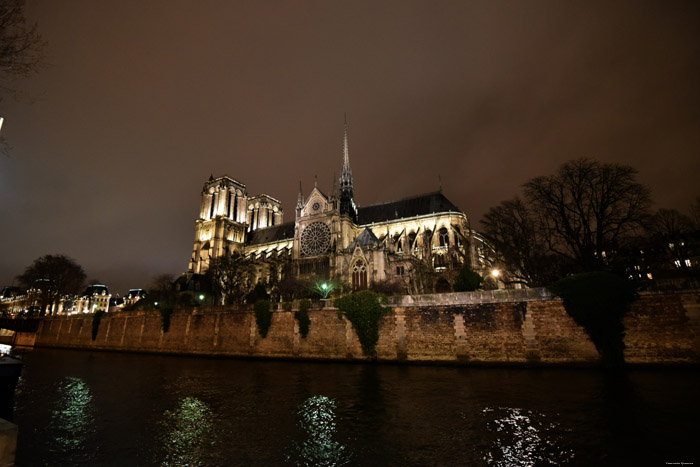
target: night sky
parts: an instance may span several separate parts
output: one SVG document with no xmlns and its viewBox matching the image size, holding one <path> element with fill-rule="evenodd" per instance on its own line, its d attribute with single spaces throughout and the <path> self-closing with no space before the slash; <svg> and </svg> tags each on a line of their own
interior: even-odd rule
<svg viewBox="0 0 700 467">
<path fill-rule="evenodd" d="M 26 13 L 47 42 L 45 64 L 36 75 L 13 83 L 23 96 L 18 100 L 2 96 L 0 115 L 6 119 L 1 132 L 12 149 L 0 158 L 0 286 L 9 285 L 37 256 L 66 253 L 84 267 L 89 279 L 100 279 L 114 293 L 148 285 L 155 274 L 185 272 L 190 257 L 202 186 L 209 175 L 228 175 L 246 184 L 251 195 L 265 193 L 282 200 L 286 221 L 292 221 L 300 179 L 307 195 L 317 174 L 319 187 L 329 193 L 334 172 L 340 173 L 344 112 L 348 115 L 351 163 L 357 203 L 367 205 L 436 190 L 440 175 L 445 195 L 469 215 L 474 227 L 487 209 L 516 194 L 529 178 L 551 173 L 566 160 L 585 157 L 637 167 L 640 181 L 650 186 L 656 206 L 685 210 L 700 193 L 700 2 L 424 1 L 221 1 L 29 0 Z"/>
</svg>

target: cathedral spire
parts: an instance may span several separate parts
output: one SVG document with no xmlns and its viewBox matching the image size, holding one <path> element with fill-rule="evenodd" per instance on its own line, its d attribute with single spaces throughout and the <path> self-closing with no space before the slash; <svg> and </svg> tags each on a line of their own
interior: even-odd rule
<svg viewBox="0 0 700 467">
<path fill-rule="evenodd" d="M 350 167 L 349 158 L 348 129 L 347 119 L 345 115 L 343 147 L 343 162 L 340 179 L 340 214 L 344 214 L 349 215 L 357 223 L 357 208 L 354 201 L 354 193 L 352 172 Z"/>
<path fill-rule="evenodd" d="M 345 113 L 344 126 L 344 130 L 343 153 L 343 171 L 350 171 L 349 158 L 348 132 L 348 127 L 346 114 Z"/>
</svg>

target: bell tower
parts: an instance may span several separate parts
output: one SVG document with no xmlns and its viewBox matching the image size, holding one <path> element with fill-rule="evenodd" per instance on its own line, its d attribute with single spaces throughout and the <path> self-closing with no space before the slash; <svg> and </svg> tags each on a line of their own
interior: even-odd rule
<svg viewBox="0 0 700 467">
<path fill-rule="evenodd" d="M 200 217 L 195 221 L 195 235 L 193 253 L 189 264 L 188 273 L 202 274 L 208 269 L 210 260 L 237 251 L 242 253 L 245 240 L 245 227 L 248 208 L 247 190 L 245 185 L 227 176 L 215 178 L 211 175 L 204 185 L 201 195 Z"/>
</svg>

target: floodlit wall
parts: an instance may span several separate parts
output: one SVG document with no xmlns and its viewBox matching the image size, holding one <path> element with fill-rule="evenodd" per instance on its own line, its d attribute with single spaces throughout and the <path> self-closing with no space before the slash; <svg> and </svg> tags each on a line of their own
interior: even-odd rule
<svg viewBox="0 0 700 467">
<path fill-rule="evenodd" d="M 600 359 L 598 353 L 583 329 L 568 316 L 560 300 L 553 299 L 544 289 L 442 294 L 394 298 L 390 304 L 391 310 L 381 320 L 377 356 L 378 361 L 472 364 L 594 364 Z M 311 326 L 307 338 L 300 337 L 293 311 L 274 311 L 268 335 L 264 339 L 258 333 L 253 312 L 222 307 L 177 310 L 172 314 L 169 331 L 163 332 L 160 312 L 118 312 L 103 315 L 96 338 L 92 339 L 92 315 L 50 318 L 43 320 L 36 336 L 36 346 L 156 353 L 275 358 L 349 360 L 366 360 L 351 324 L 339 315 L 336 308 L 310 309 Z M 641 364 L 700 364 L 700 295 L 697 291 L 671 294 L 643 294 L 624 319 L 627 362 Z"/>
</svg>

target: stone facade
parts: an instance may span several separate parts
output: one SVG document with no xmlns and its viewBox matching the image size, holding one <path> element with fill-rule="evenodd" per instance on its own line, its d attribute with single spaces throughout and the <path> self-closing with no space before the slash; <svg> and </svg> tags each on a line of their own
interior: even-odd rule
<svg viewBox="0 0 700 467">
<path fill-rule="evenodd" d="M 519 292 L 497 298 L 480 297 L 477 293 L 449 294 L 464 296 L 461 305 L 452 297 L 447 305 L 439 294 L 423 300 L 421 305 L 391 305 L 391 311 L 381 318 L 379 341 L 376 348 L 378 361 L 430 363 L 521 365 L 591 365 L 599 362 L 599 355 L 584 330 L 569 317 L 560 301 L 547 296 L 547 292 L 529 293 Z M 311 323 L 308 336 L 304 339 L 300 335 L 293 311 L 275 310 L 267 338 L 260 338 L 252 311 L 231 307 L 218 307 L 174 311 L 168 333 L 164 333 L 160 312 L 129 312 L 109 313 L 102 318 L 96 340 L 91 340 L 92 315 L 79 315 L 44 319 L 36 336 L 36 346 L 158 353 L 245 357 L 339 360 L 366 360 L 352 325 L 333 308 L 315 308 L 310 311 Z M 628 363 L 696 365 L 700 363 L 699 292 L 670 294 L 644 294 L 633 305 L 625 321 L 625 358 Z"/>
<path fill-rule="evenodd" d="M 352 285 L 354 289 L 364 288 L 377 281 L 393 281 L 404 287 L 407 293 L 420 293 L 449 290 L 457 272 L 465 262 L 481 274 L 488 274 L 490 267 L 487 242 L 477 233 L 472 231 L 467 216 L 445 197 L 441 191 L 370 206 L 359 206 L 355 203 L 346 124 L 343 142 L 343 163 L 339 179 L 334 181 L 330 194 L 325 193 L 316 185 L 306 197 L 300 188 L 294 222 L 282 223 L 283 211 L 279 201 L 267 195 L 249 197 L 245 185 L 227 176 L 209 179 L 204 185 L 199 218 L 195 222 L 195 240 L 188 270 L 188 275 L 202 274 L 207 270 L 211 259 L 237 253 L 250 257 L 256 262 L 260 279 L 272 282 L 281 278 L 284 269 L 299 277 L 333 278 Z"/>
</svg>

